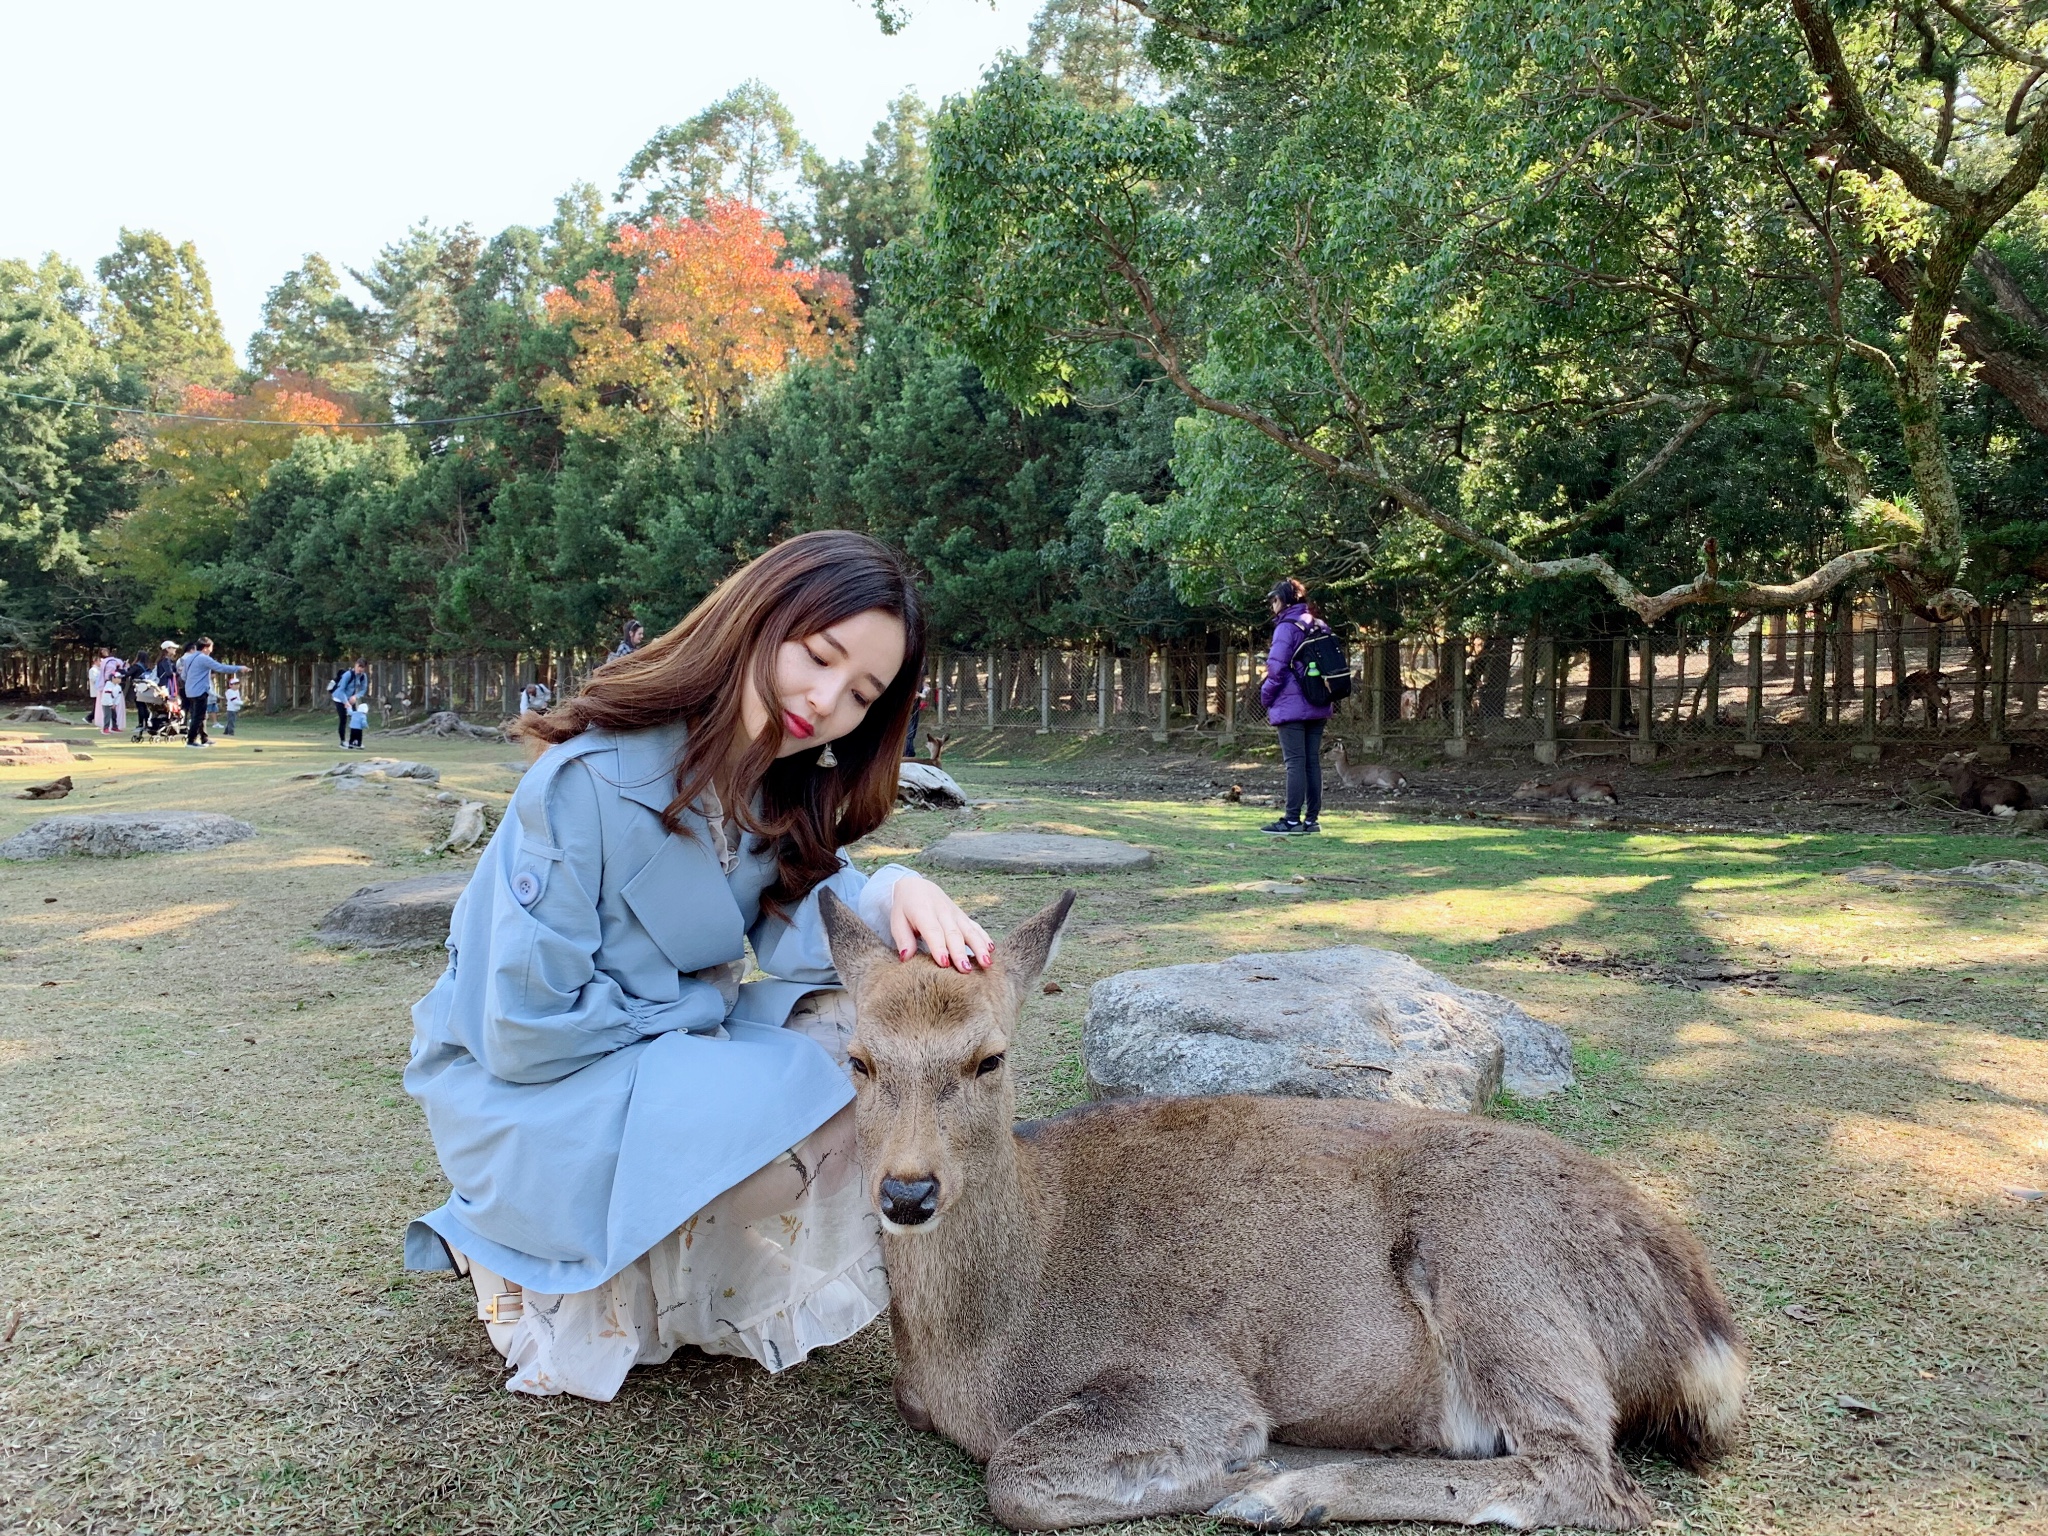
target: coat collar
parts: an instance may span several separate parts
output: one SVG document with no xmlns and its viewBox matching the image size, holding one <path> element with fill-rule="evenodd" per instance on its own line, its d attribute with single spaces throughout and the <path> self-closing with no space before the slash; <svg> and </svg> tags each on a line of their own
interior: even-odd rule
<svg viewBox="0 0 2048 1536">
<path fill-rule="evenodd" d="M 669 724 L 615 735 L 620 795 L 658 813 L 664 812 L 675 797 L 677 768 L 687 741 L 687 726 L 680 720 Z"/>
</svg>

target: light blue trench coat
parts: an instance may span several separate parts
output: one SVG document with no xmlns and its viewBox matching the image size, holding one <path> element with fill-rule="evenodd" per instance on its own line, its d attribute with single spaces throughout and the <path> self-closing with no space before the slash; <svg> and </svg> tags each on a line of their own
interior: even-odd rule
<svg viewBox="0 0 2048 1536">
<path fill-rule="evenodd" d="M 528 770 L 453 913 L 445 974 L 413 1010 L 415 1032 L 404 1086 L 423 1106 L 452 1197 L 407 1229 L 408 1268 L 448 1269 L 444 1242 L 527 1289 L 559 1294 L 591 1289 L 624 1268 L 708 1202 L 818 1128 L 853 1097 L 849 1079 L 820 1045 L 781 1025 L 804 994 L 836 985 L 815 890 L 784 917 L 761 916 L 760 894 L 775 878 L 772 854 L 747 837 L 730 876 L 722 870 L 715 835 L 703 816 L 687 814 L 688 837 L 661 825 L 686 733 L 680 725 L 630 733 L 590 732 L 551 748 Z M 881 930 L 900 865 L 864 876 L 843 859 L 827 885 Z M 732 986 L 748 943 L 767 980 Z"/>
</svg>

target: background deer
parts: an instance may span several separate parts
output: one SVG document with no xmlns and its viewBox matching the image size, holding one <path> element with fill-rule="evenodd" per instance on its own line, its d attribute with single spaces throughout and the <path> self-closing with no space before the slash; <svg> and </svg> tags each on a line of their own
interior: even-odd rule
<svg viewBox="0 0 2048 1536">
<path fill-rule="evenodd" d="M 822 901 L 835 964 L 855 998 L 856 1129 L 864 1174 L 883 1223 L 900 1410 L 914 1427 L 938 1430 L 985 1463 L 991 1512 L 1011 1529 L 1044 1529 L 1203 1510 L 1265 1529 L 1359 1519 L 1637 1528 L 1654 1507 L 1615 1458 L 1616 1435 L 1640 1432 L 1690 1458 L 1711 1452 L 1736 1423 L 1745 1371 L 1740 1335 L 1699 1247 L 1678 1223 L 1597 1161 L 1532 1128 L 1387 1104 L 1252 1097 L 1117 1100 L 1017 1126 L 1007 1044 L 1074 899 L 1071 891 L 1001 941 L 991 970 L 970 974 L 905 963 L 828 891 Z M 1273 1441 L 1362 1452 L 1289 1471 L 1262 1458 Z"/>
<path fill-rule="evenodd" d="M 1587 773 L 1564 777 L 1547 784 L 1533 780 L 1523 781 L 1510 797 L 1517 800 L 1568 800 L 1575 803 L 1617 803 L 1618 797 L 1612 784 Z"/>
<path fill-rule="evenodd" d="M 1399 769 L 1379 764 L 1351 764 L 1346 744 L 1340 736 L 1335 742 L 1334 753 L 1336 770 L 1340 781 L 1347 790 L 1367 790 L 1387 794 L 1397 793 L 1408 785 L 1406 777 Z"/>
<path fill-rule="evenodd" d="M 1936 770 L 1947 779 L 1952 794 L 1959 808 L 2004 817 L 2009 817 L 2032 806 L 2032 795 L 2027 785 L 2015 779 L 1985 773 L 1967 754 L 1953 754 L 1943 760 Z"/>
</svg>

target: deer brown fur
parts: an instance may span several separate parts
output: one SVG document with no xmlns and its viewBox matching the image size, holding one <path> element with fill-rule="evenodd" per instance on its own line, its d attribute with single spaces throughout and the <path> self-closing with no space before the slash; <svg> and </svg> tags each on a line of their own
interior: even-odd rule
<svg viewBox="0 0 2048 1536">
<path fill-rule="evenodd" d="M 1253 1097 L 1118 1100 L 1019 1125 L 1007 1052 L 1023 1000 L 1036 986 L 1073 899 L 1071 891 L 1003 939 L 990 970 L 966 975 L 898 958 L 830 892 L 822 901 L 836 966 L 855 997 L 856 1129 L 867 1186 L 883 1221 L 900 1408 L 914 1427 L 937 1430 L 986 1464 L 990 1510 L 1005 1527 L 1037 1530 L 1200 1510 L 1265 1529 L 1376 1519 L 1633 1528 L 1648 1523 L 1653 1506 L 1615 1457 L 1617 1437 L 1640 1434 L 1690 1458 L 1710 1454 L 1736 1424 L 1745 1372 L 1743 1341 L 1698 1245 L 1676 1221 L 1596 1160 L 1533 1128 L 1388 1104 Z M 1276 1442 L 1359 1452 L 1287 1471 L 1264 1457 Z"/>
<path fill-rule="evenodd" d="M 1408 780 L 1401 770 L 1382 764 L 1352 764 L 1347 746 L 1341 737 L 1336 740 L 1334 750 L 1336 771 L 1340 781 L 1347 790 L 1367 790 L 1384 794 L 1396 794 L 1408 785 Z"/>
<path fill-rule="evenodd" d="M 2032 807 L 2032 793 L 2025 784 L 2012 778 L 1989 774 L 1966 756 L 1957 754 L 1943 760 L 1938 770 L 1948 781 L 1951 793 L 1960 809 L 2007 817 Z"/>
<path fill-rule="evenodd" d="M 1612 784 L 1589 774 L 1568 775 L 1551 783 L 1540 783 L 1534 780 L 1525 781 L 1518 786 L 1511 797 L 1516 800 L 1568 800 L 1575 803 L 1616 803 L 1618 797 Z"/>
</svg>

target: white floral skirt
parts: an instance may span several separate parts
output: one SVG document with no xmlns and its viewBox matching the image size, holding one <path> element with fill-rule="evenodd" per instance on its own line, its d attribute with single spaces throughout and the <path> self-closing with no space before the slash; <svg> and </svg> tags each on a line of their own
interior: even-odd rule
<svg viewBox="0 0 2048 1536">
<path fill-rule="evenodd" d="M 475 1285 L 479 1318 L 512 1371 L 508 1390 L 610 1401 L 633 1365 L 663 1363 L 681 1346 L 755 1359 L 774 1372 L 798 1364 L 811 1350 L 843 1341 L 878 1316 L 889 1302 L 879 1246 L 879 1227 L 857 1166 L 850 1106 L 780 1157 L 713 1200 L 618 1275 L 592 1290 L 560 1295 L 524 1290 L 459 1254 L 456 1261 Z M 820 1042 L 844 1069 L 855 1016 L 848 993 L 828 990 L 805 997 L 786 1025 Z"/>
</svg>

